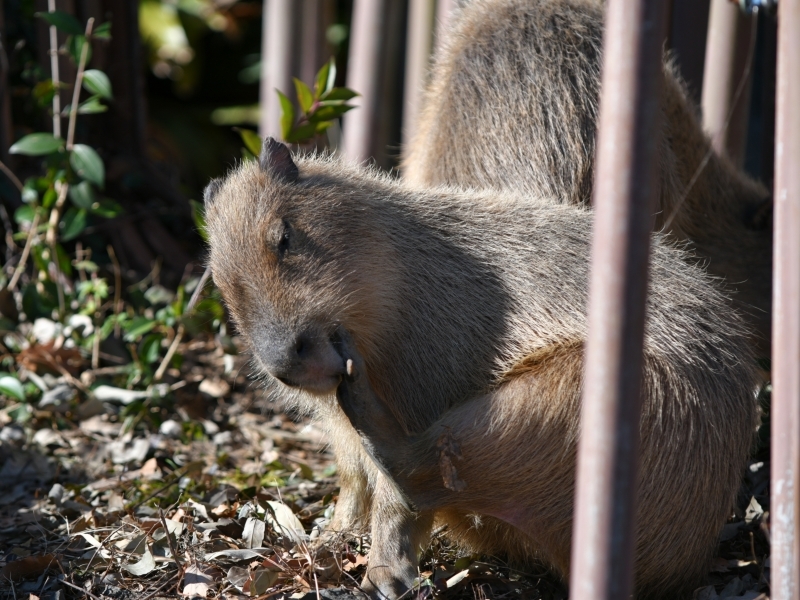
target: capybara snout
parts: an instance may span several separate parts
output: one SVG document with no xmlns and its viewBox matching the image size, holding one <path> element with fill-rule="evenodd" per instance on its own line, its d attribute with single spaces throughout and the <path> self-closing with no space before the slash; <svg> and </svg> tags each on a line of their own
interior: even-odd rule
<svg viewBox="0 0 800 600">
<path fill-rule="evenodd" d="M 298 332 L 290 330 L 279 333 L 274 328 L 260 340 L 254 340 L 257 359 L 269 374 L 287 386 L 302 388 L 308 391 L 322 393 L 330 392 L 338 385 L 340 378 L 345 372 L 344 360 L 334 346 L 334 339 L 321 327 L 313 326 L 302 329 Z"/>
</svg>

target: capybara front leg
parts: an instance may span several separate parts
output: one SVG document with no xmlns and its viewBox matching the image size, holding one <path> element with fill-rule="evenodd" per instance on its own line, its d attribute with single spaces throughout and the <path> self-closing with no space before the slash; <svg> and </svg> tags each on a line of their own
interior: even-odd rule
<svg viewBox="0 0 800 600">
<path fill-rule="evenodd" d="M 418 553 L 429 542 L 433 516 L 432 512 L 416 512 L 409 509 L 401 498 L 397 496 L 395 485 L 384 477 L 380 477 L 375 492 L 371 518 L 371 531 L 372 543 L 369 555 L 368 568 L 361 587 L 373 597 L 388 600 L 400 597 L 407 593 L 419 575 L 418 566 Z"/>
</svg>

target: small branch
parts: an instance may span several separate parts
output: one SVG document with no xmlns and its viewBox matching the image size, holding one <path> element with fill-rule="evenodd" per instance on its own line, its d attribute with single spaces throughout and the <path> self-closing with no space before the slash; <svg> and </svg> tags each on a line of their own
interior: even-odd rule
<svg viewBox="0 0 800 600">
<path fill-rule="evenodd" d="M 0 169 L 12 182 L 21 193 L 23 189 L 23 184 L 11 170 L 0 160 Z"/>
<path fill-rule="evenodd" d="M 111 259 L 113 267 L 115 285 L 114 300 L 114 311 L 115 317 L 118 317 L 122 310 L 122 302 L 121 295 L 122 289 L 121 268 L 112 245 L 108 245 L 107 250 Z M 116 318 L 114 329 L 115 336 L 119 337 L 120 333 L 120 327 L 119 320 Z"/>
<path fill-rule="evenodd" d="M 56 233 L 69 188 L 69 184 L 62 183 L 59 190 L 59 195 L 50 215 L 47 232 L 45 238 L 50 250 L 50 259 L 55 267 L 56 275 L 55 281 L 58 294 L 60 315 L 65 313 L 65 305 L 64 292 L 61 280 L 61 275 L 57 252 L 57 237 Z M 73 93 L 72 103 L 70 109 L 66 147 L 68 152 L 73 148 L 78 105 L 84 72 L 88 55 L 89 40 L 95 19 L 89 18 L 86 25 L 85 32 L 86 39 L 82 48 Z"/>
<path fill-rule="evenodd" d="M 53 119 L 53 133 L 55 137 L 61 137 L 61 108 L 59 87 L 60 83 L 58 50 L 57 31 L 56 27 L 51 25 L 49 28 L 49 32 L 51 72 L 51 78 L 55 93 L 52 101 Z M 56 12 L 55 0 L 48 0 L 48 12 Z"/>
<path fill-rule="evenodd" d="M 177 350 L 177 348 L 181 341 L 185 330 L 184 325 L 181 323 L 178 327 L 177 332 L 165 356 L 157 370 L 154 376 L 154 381 L 156 382 L 161 380 L 172 358 Z"/>
<path fill-rule="evenodd" d="M 191 297 L 187 306 L 186 313 L 191 313 L 198 301 L 211 275 L 211 268 L 207 266 Z"/>
<path fill-rule="evenodd" d="M 66 147 L 68 151 L 72 150 L 78 106 L 80 94 L 88 52 L 89 38 L 93 29 L 94 18 L 89 18 L 86 25 L 85 32 L 86 41 L 82 47 L 75 84 L 73 91 L 72 103 L 70 107 L 70 111 Z"/>
<path fill-rule="evenodd" d="M 12 292 L 15 288 L 25 268 L 32 244 L 34 238 L 35 238 L 39 224 L 40 216 L 38 212 L 37 212 L 31 225 L 21 257 L 10 282 L 6 288 Z"/>
</svg>

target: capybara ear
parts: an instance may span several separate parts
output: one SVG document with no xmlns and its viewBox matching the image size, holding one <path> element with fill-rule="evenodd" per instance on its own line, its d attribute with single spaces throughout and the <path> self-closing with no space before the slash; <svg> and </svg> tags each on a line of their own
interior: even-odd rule
<svg viewBox="0 0 800 600">
<path fill-rule="evenodd" d="M 298 168 L 292 159 L 290 151 L 288 147 L 271 137 L 267 137 L 263 142 L 259 158 L 260 169 L 269 175 L 283 180 L 288 183 L 293 183 L 298 179 L 299 173 Z"/>
<path fill-rule="evenodd" d="M 223 183 L 223 178 L 214 178 L 208 183 L 203 192 L 203 200 L 205 206 L 210 206 L 213 202 L 221 187 Z"/>
</svg>

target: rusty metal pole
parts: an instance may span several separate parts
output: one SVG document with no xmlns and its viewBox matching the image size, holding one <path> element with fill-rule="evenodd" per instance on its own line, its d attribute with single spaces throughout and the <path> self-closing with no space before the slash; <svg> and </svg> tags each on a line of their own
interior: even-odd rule
<svg viewBox="0 0 800 600">
<path fill-rule="evenodd" d="M 737 5 L 728 0 L 711 0 L 704 71 L 704 81 L 701 102 L 704 128 L 711 138 L 712 145 L 718 154 L 727 154 L 737 166 L 743 163 L 747 134 L 747 128 L 752 82 L 752 70 L 749 66 L 755 40 L 756 16 L 746 16 Z"/>
<path fill-rule="evenodd" d="M 291 98 L 295 96 L 294 85 L 292 79 L 295 69 L 296 54 L 295 49 L 299 19 L 299 4 L 293 0 L 264 0 L 262 32 L 262 63 L 260 93 L 261 109 L 260 113 L 259 134 L 263 137 L 270 136 L 281 139 L 280 117 L 281 111 L 276 89 L 281 91 Z"/>
<path fill-rule="evenodd" d="M 655 202 L 660 111 L 660 93 L 663 77 L 661 62 L 667 8 L 664 0 L 609 0 L 607 7 L 595 188 L 594 193 L 595 218 L 590 278 L 589 323 L 578 461 L 575 519 L 572 548 L 570 597 L 597 600 L 616 600 L 629 598 L 632 592 L 636 502 L 642 356 L 650 238 Z"/>
<path fill-rule="evenodd" d="M 353 10 L 347 80 L 347 86 L 361 94 L 350 102 L 358 108 L 347 113 L 343 120 L 343 153 L 352 160 L 362 161 L 371 157 L 375 151 L 375 136 L 378 126 L 379 112 L 381 104 L 380 92 L 381 72 L 384 57 L 383 46 L 383 31 L 387 0 L 355 0 Z"/>
<path fill-rule="evenodd" d="M 771 422 L 772 447 L 771 466 L 771 599 L 776 600 L 798 600 L 800 596 L 800 536 L 797 531 L 800 520 L 800 496 L 798 489 L 800 470 L 800 0 L 781 0 L 778 9 L 777 97 L 774 200 L 775 207 L 773 346 Z"/>
<path fill-rule="evenodd" d="M 434 0 L 409 0 L 406 46 L 406 59 L 404 83 L 404 103 L 402 121 L 402 133 L 403 145 L 408 145 L 413 138 L 430 61 L 433 37 L 433 26 L 435 10 Z"/>
</svg>

